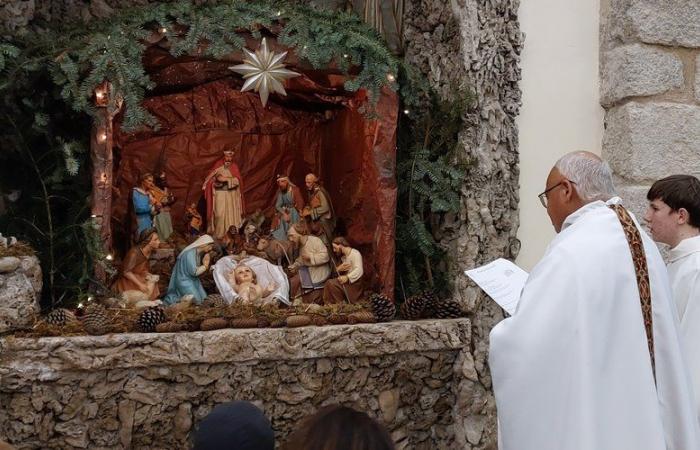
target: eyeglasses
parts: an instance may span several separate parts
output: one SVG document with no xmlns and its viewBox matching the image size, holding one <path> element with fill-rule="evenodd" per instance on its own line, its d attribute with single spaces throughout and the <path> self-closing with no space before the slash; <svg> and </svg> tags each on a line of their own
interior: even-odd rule
<svg viewBox="0 0 700 450">
<path fill-rule="evenodd" d="M 547 208 L 548 204 L 547 193 L 562 185 L 564 181 L 568 181 L 572 184 L 576 184 L 576 183 L 570 180 L 563 179 L 563 180 L 551 187 L 547 189 L 543 192 L 537 195 L 543 207 Z"/>
</svg>

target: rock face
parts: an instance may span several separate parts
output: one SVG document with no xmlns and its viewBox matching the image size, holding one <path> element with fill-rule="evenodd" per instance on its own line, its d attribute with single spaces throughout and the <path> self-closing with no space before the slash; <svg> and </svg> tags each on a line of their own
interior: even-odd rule
<svg viewBox="0 0 700 450">
<path fill-rule="evenodd" d="M 606 108 L 603 156 L 610 161 L 616 176 L 619 193 L 639 219 L 646 208 L 646 191 L 655 180 L 672 174 L 683 173 L 700 176 L 700 128 L 697 124 L 700 117 L 700 109 L 696 103 L 700 98 L 700 63 L 697 59 L 697 51 L 700 47 L 700 3 L 695 0 L 608 0 L 601 8 L 601 102 Z"/>
<path fill-rule="evenodd" d="M 472 394 L 478 380 L 469 350 L 472 331 L 468 319 L 447 320 L 289 329 L 233 330 L 171 334 L 120 334 L 111 336 L 0 340 L 0 437 L 29 448 L 186 448 L 189 432 L 216 404 L 236 399 L 255 401 L 271 420 L 280 443 L 299 421 L 322 405 L 334 402 L 353 405 L 385 423 L 402 449 L 468 448 L 465 442 L 480 443 L 487 419 L 471 413 L 483 407 Z"/>
<path fill-rule="evenodd" d="M 16 330 L 31 328 L 40 311 L 39 300 L 42 284 L 42 274 L 38 259 L 34 256 L 11 257 L 0 257 L 0 334 Z"/>
</svg>

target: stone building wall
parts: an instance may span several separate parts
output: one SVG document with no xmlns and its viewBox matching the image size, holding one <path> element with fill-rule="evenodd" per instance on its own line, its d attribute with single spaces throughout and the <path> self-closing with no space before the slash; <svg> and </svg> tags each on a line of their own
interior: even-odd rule
<svg viewBox="0 0 700 450">
<path fill-rule="evenodd" d="M 237 330 L 167 334 L 122 334 L 94 337 L 25 339 L 13 338 L 0 339 L 0 440 L 6 440 L 22 449 L 185 449 L 190 431 L 216 404 L 235 399 L 251 400 L 261 407 L 270 419 L 280 443 L 301 419 L 324 404 L 343 403 L 362 409 L 386 425 L 400 449 L 463 449 L 481 433 L 465 420 L 474 401 L 471 386 L 478 378 L 470 352 L 470 320 L 464 319 L 364 325 L 312 327 L 293 329 Z"/>
<path fill-rule="evenodd" d="M 601 5 L 601 103 L 606 108 L 603 156 L 609 160 L 615 173 L 620 194 L 630 205 L 640 219 L 646 207 L 646 192 L 654 180 L 673 174 L 684 173 L 700 176 L 700 3 L 695 0 L 604 0 Z"/>
</svg>

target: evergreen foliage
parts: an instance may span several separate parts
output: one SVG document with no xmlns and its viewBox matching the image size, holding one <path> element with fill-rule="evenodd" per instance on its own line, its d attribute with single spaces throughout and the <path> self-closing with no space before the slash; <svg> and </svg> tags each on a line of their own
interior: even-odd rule
<svg viewBox="0 0 700 450">
<path fill-rule="evenodd" d="M 427 289 L 444 292 L 449 291 L 452 285 L 444 276 L 448 271 L 444 260 L 445 252 L 434 236 L 445 213 L 456 213 L 460 211 L 461 188 L 470 162 L 460 160 L 457 155 L 460 133 L 463 127 L 463 115 L 473 100 L 469 92 L 459 91 L 455 101 L 441 101 L 433 94 L 427 107 L 403 116 L 399 125 L 399 137 L 397 159 L 397 179 L 400 180 L 397 217 L 397 298 L 405 298 Z"/>
</svg>

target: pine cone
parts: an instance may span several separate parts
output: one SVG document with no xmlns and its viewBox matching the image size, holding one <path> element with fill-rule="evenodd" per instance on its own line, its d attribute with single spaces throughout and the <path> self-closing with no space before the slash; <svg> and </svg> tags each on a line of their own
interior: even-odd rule
<svg viewBox="0 0 700 450">
<path fill-rule="evenodd" d="M 344 315 L 338 314 L 333 314 L 329 316 L 328 321 L 332 324 L 340 325 L 341 324 L 347 324 L 348 322 L 348 317 Z"/>
<path fill-rule="evenodd" d="M 228 306 L 222 295 L 218 294 L 210 294 L 203 300 L 202 305 L 204 307 L 219 307 Z"/>
<path fill-rule="evenodd" d="M 164 322 L 156 325 L 155 330 L 156 332 L 163 333 L 178 332 L 185 331 L 189 328 L 187 324 L 172 322 Z"/>
<path fill-rule="evenodd" d="M 227 320 L 223 318 L 209 318 L 202 321 L 199 328 L 203 331 L 208 331 L 226 328 L 230 325 Z"/>
<path fill-rule="evenodd" d="M 63 308 L 59 308 L 52 311 L 45 317 L 45 321 L 49 324 L 57 326 L 63 326 L 70 322 L 76 321 L 77 319 L 74 313 L 67 309 Z"/>
<path fill-rule="evenodd" d="M 425 303 L 425 307 L 422 314 L 421 318 L 429 318 L 436 317 L 437 309 L 438 305 L 440 301 L 435 293 L 427 290 L 422 293 Z"/>
<path fill-rule="evenodd" d="M 109 331 L 110 323 L 111 322 L 105 310 L 101 305 L 95 304 L 91 304 L 86 309 L 83 321 L 83 326 L 86 332 L 91 335 L 103 335 Z"/>
<path fill-rule="evenodd" d="M 292 315 L 286 318 L 286 323 L 288 327 L 300 327 L 307 326 L 311 324 L 311 317 L 304 315 Z"/>
<path fill-rule="evenodd" d="M 373 294 L 370 298 L 371 303 L 372 311 L 375 317 L 378 322 L 387 322 L 392 320 L 395 316 L 396 312 L 396 308 L 394 303 L 386 296 L 382 294 Z"/>
<path fill-rule="evenodd" d="M 324 326 L 329 324 L 328 320 L 327 320 L 322 316 L 318 315 L 314 315 L 311 319 L 312 324 L 316 326 Z"/>
<path fill-rule="evenodd" d="M 464 313 L 461 308 L 461 306 L 456 302 L 451 300 L 447 300 L 437 304 L 435 317 L 442 319 L 454 318 L 463 317 Z"/>
<path fill-rule="evenodd" d="M 145 332 L 153 332 L 156 330 L 156 326 L 167 321 L 166 315 L 163 307 L 159 306 L 153 306 L 146 309 L 142 311 L 137 320 L 138 327 L 140 331 Z"/>
<path fill-rule="evenodd" d="M 284 319 L 277 319 L 279 320 L 274 320 L 270 325 L 271 328 L 281 328 L 286 326 L 286 320 Z"/>
<path fill-rule="evenodd" d="M 427 313 L 430 305 L 433 301 L 434 294 L 428 292 L 424 292 L 407 298 L 401 306 L 400 311 L 403 318 L 410 320 L 416 320 L 422 318 Z"/>
<path fill-rule="evenodd" d="M 367 323 L 373 323 L 377 321 L 374 316 L 371 312 L 367 311 L 361 311 L 353 313 L 348 315 L 348 324 Z"/>
<path fill-rule="evenodd" d="M 231 320 L 230 326 L 233 328 L 258 328 L 258 319 L 254 318 L 236 318 Z"/>
</svg>

